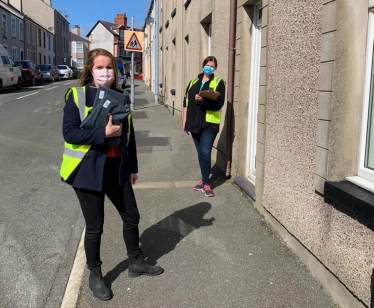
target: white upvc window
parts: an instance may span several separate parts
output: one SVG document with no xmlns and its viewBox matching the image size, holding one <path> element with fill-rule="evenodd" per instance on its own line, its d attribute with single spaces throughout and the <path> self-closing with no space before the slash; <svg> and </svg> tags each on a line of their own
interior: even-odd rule
<svg viewBox="0 0 374 308">
<path fill-rule="evenodd" d="M 6 15 L 4 14 L 2 14 L 1 26 L 2 32 L 2 37 L 6 37 Z"/>
<path fill-rule="evenodd" d="M 74 42 L 76 41 L 72 42 L 72 53 L 83 53 L 83 43 L 81 42 Z"/>
<path fill-rule="evenodd" d="M 16 36 L 16 20 L 15 18 L 11 18 L 11 34 L 14 39 Z"/>
<path fill-rule="evenodd" d="M 211 22 L 208 26 L 208 56 L 212 55 L 212 24 Z"/>
<path fill-rule="evenodd" d="M 17 48 L 16 47 L 12 47 L 12 57 L 15 61 L 16 60 L 18 59 L 17 52 Z"/>
<path fill-rule="evenodd" d="M 24 41 L 24 26 L 23 22 L 20 22 L 19 29 L 19 39 L 22 41 Z"/>
<path fill-rule="evenodd" d="M 347 177 L 348 180 L 370 191 L 374 192 L 374 55 L 373 51 L 374 47 L 374 13 L 369 12 L 367 42 L 366 61 L 363 102 L 362 118 L 358 166 L 357 176 L 351 177 Z"/>
</svg>

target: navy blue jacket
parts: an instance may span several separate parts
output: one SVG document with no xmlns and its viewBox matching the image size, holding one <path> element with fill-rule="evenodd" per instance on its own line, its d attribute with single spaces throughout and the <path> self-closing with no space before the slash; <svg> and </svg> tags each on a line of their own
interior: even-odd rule
<svg viewBox="0 0 374 308">
<path fill-rule="evenodd" d="M 72 93 L 67 98 L 63 111 L 63 136 L 66 142 L 72 144 L 87 145 L 91 145 L 90 149 L 86 154 L 81 163 L 65 182 L 76 188 L 93 190 L 101 192 L 103 185 L 104 165 L 107 158 L 107 153 L 109 146 L 105 137 L 105 128 L 99 129 L 86 130 L 80 128 L 81 121 L 78 108 L 74 101 Z M 121 139 L 121 159 L 119 171 L 119 186 L 130 179 L 130 173 L 138 173 L 138 165 L 134 130 L 132 120 L 130 124 L 130 138 L 128 146 L 127 141 L 128 122 L 127 118 L 123 123 Z M 93 106 L 94 100 L 98 89 L 86 85 L 86 106 L 90 107 Z"/>
</svg>

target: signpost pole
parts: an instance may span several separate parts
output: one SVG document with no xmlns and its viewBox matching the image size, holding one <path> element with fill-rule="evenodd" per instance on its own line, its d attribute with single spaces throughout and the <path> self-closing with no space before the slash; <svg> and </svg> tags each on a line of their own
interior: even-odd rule
<svg viewBox="0 0 374 308">
<path fill-rule="evenodd" d="M 134 51 L 132 51 L 131 54 L 131 106 L 130 104 L 131 110 L 134 110 L 135 92 L 134 87 L 134 71 L 135 73 L 134 66 Z M 134 26 L 134 16 L 132 16 L 132 31 L 135 31 Z"/>
</svg>

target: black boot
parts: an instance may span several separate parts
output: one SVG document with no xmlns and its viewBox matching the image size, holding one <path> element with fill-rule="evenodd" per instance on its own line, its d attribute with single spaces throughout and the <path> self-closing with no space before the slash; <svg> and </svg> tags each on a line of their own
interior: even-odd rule
<svg viewBox="0 0 374 308">
<path fill-rule="evenodd" d="M 144 256 L 142 252 L 137 258 L 129 258 L 129 277 L 132 278 L 137 277 L 141 275 L 154 276 L 158 275 L 164 272 L 164 270 L 159 266 L 154 266 L 148 265 L 144 259 Z"/>
<path fill-rule="evenodd" d="M 109 300 L 113 297 L 110 291 L 106 285 L 104 280 L 102 276 L 101 267 L 97 267 L 90 270 L 89 283 L 89 287 L 92 292 L 94 297 L 100 300 L 105 301 Z"/>
</svg>

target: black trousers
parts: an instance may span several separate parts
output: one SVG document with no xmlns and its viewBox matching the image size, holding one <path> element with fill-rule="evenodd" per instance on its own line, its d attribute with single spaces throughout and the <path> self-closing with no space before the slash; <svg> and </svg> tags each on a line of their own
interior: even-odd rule
<svg viewBox="0 0 374 308">
<path fill-rule="evenodd" d="M 91 269 L 101 265 L 100 252 L 101 236 L 103 232 L 104 218 L 104 201 L 106 195 L 116 208 L 122 218 L 123 224 L 123 236 L 125 243 L 128 257 L 135 258 L 141 253 L 139 246 L 139 230 L 138 226 L 140 217 L 136 202 L 135 196 L 131 185 L 129 181 L 119 187 L 119 168 L 120 158 L 107 158 L 105 163 L 103 187 L 102 191 L 95 191 L 91 190 L 74 188 L 76 194 L 79 200 L 80 204 L 85 220 L 86 228 L 84 244 L 88 268 Z"/>
</svg>

